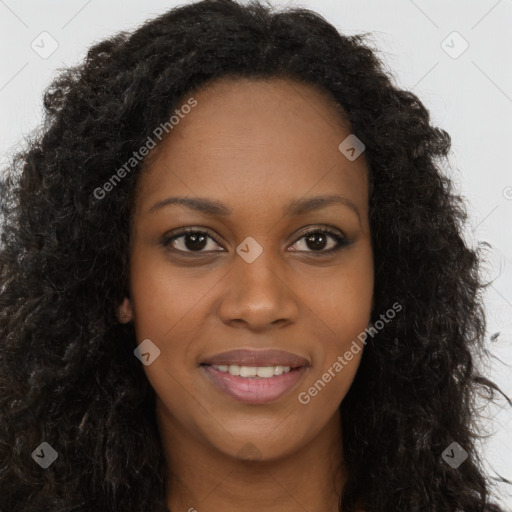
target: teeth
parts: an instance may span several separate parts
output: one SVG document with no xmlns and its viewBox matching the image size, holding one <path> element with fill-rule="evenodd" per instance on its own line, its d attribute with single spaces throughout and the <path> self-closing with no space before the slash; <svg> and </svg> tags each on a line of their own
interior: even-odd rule
<svg viewBox="0 0 512 512">
<path fill-rule="evenodd" d="M 265 378 L 269 378 L 289 372 L 292 368 L 289 366 L 275 366 L 257 367 L 253 367 L 234 365 L 211 365 L 215 368 L 222 372 L 229 373 L 232 375 L 244 377 Z"/>
</svg>

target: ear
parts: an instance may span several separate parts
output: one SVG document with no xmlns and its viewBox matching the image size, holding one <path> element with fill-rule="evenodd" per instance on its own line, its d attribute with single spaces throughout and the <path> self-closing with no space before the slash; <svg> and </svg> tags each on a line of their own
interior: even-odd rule
<svg viewBox="0 0 512 512">
<path fill-rule="evenodd" d="M 129 298 L 125 297 L 122 303 L 118 306 L 117 313 L 117 318 L 120 323 L 127 323 L 133 320 L 134 315 L 132 306 Z"/>
</svg>

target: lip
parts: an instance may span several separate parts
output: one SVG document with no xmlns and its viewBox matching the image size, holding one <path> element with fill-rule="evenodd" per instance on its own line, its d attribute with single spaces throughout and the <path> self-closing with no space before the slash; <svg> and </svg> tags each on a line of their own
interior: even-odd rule
<svg viewBox="0 0 512 512">
<path fill-rule="evenodd" d="M 280 375 L 267 378 L 256 378 L 235 376 L 229 373 L 223 372 L 207 364 L 202 364 L 200 368 L 212 384 L 219 390 L 223 392 L 235 400 L 249 404 L 262 404 L 276 401 L 290 392 L 296 387 L 307 371 L 307 366 L 296 367 L 288 372 Z"/>
<path fill-rule="evenodd" d="M 221 353 L 208 357 L 201 362 L 202 365 L 234 365 L 254 367 L 273 366 L 289 366 L 292 368 L 306 367 L 310 366 L 309 361 L 303 357 L 297 354 L 281 350 L 273 349 L 262 349 L 258 350 L 248 349 L 238 349 Z"/>
</svg>

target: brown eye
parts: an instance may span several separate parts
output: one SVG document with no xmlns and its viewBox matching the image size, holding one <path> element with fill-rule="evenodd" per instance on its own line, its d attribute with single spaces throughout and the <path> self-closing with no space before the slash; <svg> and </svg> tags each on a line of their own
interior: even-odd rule
<svg viewBox="0 0 512 512">
<path fill-rule="evenodd" d="M 301 236 L 301 238 L 293 245 L 296 245 L 300 240 L 304 239 L 307 248 L 306 252 L 320 253 L 318 255 L 333 253 L 350 244 L 350 243 L 347 239 L 336 232 L 326 229 L 315 229 L 309 231 Z M 331 243 L 329 248 L 325 250 L 329 245 L 329 239 L 331 239 Z M 300 252 L 304 252 L 302 250 L 294 249 Z"/>
<path fill-rule="evenodd" d="M 171 249 L 177 252 L 192 253 L 204 253 L 216 251 L 215 245 L 219 245 L 211 235 L 206 231 L 191 229 L 186 229 L 172 236 L 165 237 L 161 244 L 165 247 Z M 211 240 L 216 243 L 210 243 L 210 250 L 202 250 L 208 247 L 208 241 Z"/>
<path fill-rule="evenodd" d="M 215 247 L 221 247 L 209 231 L 190 228 L 181 231 L 171 236 L 167 236 L 161 241 L 162 246 L 175 252 L 188 254 L 201 253 L 206 254 L 223 250 Z M 306 249 L 293 249 L 293 251 L 300 252 L 308 252 L 319 256 L 333 253 L 352 243 L 339 233 L 326 228 L 322 229 L 316 228 L 305 233 L 293 244 L 296 245 L 304 238 Z"/>
</svg>

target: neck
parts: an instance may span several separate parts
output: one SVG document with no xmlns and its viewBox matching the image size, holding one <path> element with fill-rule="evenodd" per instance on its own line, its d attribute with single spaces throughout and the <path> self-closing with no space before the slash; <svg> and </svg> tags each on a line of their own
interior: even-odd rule
<svg viewBox="0 0 512 512">
<path fill-rule="evenodd" d="M 338 512 L 339 497 L 346 479 L 342 463 L 341 421 L 338 411 L 312 440 L 289 455 L 269 460 L 258 460 L 255 456 L 251 461 L 251 445 L 246 446 L 244 458 L 227 455 L 181 426 L 165 412 L 162 403 L 157 403 L 157 418 L 170 475 L 167 490 L 167 504 L 170 511 L 225 512 L 259 512 L 263 509 L 267 512 L 300 512 L 309 511 Z"/>
</svg>

